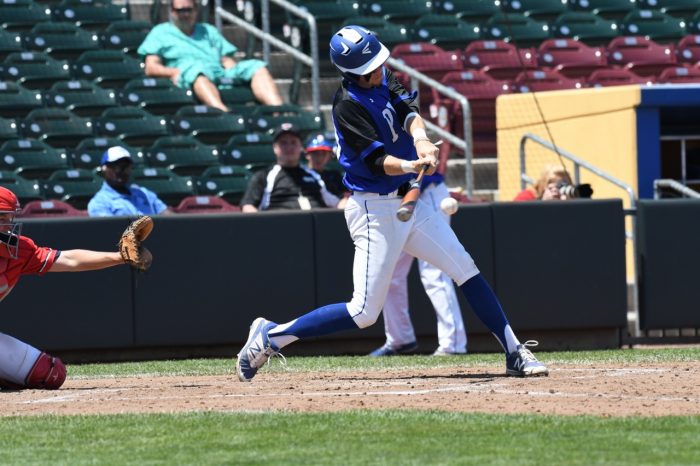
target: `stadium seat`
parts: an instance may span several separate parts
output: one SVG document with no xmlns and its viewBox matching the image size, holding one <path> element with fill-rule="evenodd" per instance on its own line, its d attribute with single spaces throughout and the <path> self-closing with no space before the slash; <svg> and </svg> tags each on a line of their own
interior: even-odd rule
<svg viewBox="0 0 700 466">
<path fill-rule="evenodd" d="M 503 12 L 508 13 L 519 13 L 539 21 L 551 21 L 559 15 L 568 11 L 567 4 L 561 0 L 501 0 L 500 4 Z"/>
<path fill-rule="evenodd" d="M 648 84 L 652 84 L 656 81 L 653 76 L 642 77 L 635 74 L 630 70 L 623 68 L 607 68 L 594 71 L 591 74 L 586 80 L 587 87 L 605 87 L 623 85 L 640 84 L 644 85 Z"/>
<path fill-rule="evenodd" d="M 50 9 L 43 5 L 36 3 L 32 0 L 14 0 L 11 2 L 3 2 L 0 8 L 0 25 L 3 30 L 10 31 L 28 31 L 38 23 L 51 21 L 51 14 Z"/>
<path fill-rule="evenodd" d="M 45 198 L 50 199 L 57 199 L 68 203 L 74 207 L 82 210 L 86 209 L 89 201 L 102 186 L 102 178 L 97 175 L 93 170 L 81 169 L 64 169 L 54 171 L 42 185 Z"/>
<path fill-rule="evenodd" d="M 13 191 L 20 201 L 22 205 L 35 200 L 44 199 L 39 181 L 27 179 L 12 171 L 1 170 L 0 173 L 0 186 L 4 187 Z"/>
<path fill-rule="evenodd" d="M 100 33 L 100 41 L 104 49 L 113 50 L 117 50 L 135 56 L 138 48 L 145 38 L 151 28 L 151 23 L 144 21 L 121 20 L 110 23 L 104 31 Z"/>
<path fill-rule="evenodd" d="M 14 171 L 18 174 L 27 179 L 42 178 L 46 178 L 55 170 L 68 168 L 68 162 L 66 154 L 58 151 L 47 144 L 38 140 L 26 139 L 8 140 L 0 146 L 0 170 Z"/>
<path fill-rule="evenodd" d="M 420 17 L 413 25 L 411 34 L 413 42 L 427 42 L 439 46 L 445 50 L 462 49 L 470 42 L 479 39 L 479 28 L 476 24 L 468 23 L 459 19 L 452 15 L 445 15 L 429 14 Z"/>
<path fill-rule="evenodd" d="M 41 94 L 37 91 L 27 89 L 22 86 L 11 81 L 0 81 L 0 116 L 5 117 L 14 117 L 21 118 L 25 116 L 32 110 L 43 107 Z"/>
<path fill-rule="evenodd" d="M 139 186 L 144 187 L 156 193 L 161 200 L 166 204 L 170 206 L 176 206 L 186 197 L 194 195 L 194 183 L 191 177 L 177 175 L 167 168 L 157 167 L 135 167 L 132 173 L 132 179 L 133 183 Z"/>
<path fill-rule="evenodd" d="M 181 107 L 170 121 L 171 131 L 176 134 L 192 135 L 205 144 L 221 144 L 227 141 L 233 134 L 246 132 L 246 124 L 245 120 L 242 116 L 224 112 L 218 109 L 201 105 Z"/>
<path fill-rule="evenodd" d="M 360 24 L 374 32 L 380 40 L 387 48 L 392 49 L 396 44 L 406 43 L 411 41 L 407 27 L 401 24 L 396 24 L 386 20 L 378 16 L 358 16 L 344 22 L 343 26 L 356 24 Z"/>
<path fill-rule="evenodd" d="M 0 118 L 0 143 L 13 139 L 19 139 L 19 135 L 17 125 L 15 121 L 11 119 Z"/>
<path fill-rule="evenodd" d="M 608 52 L 608 61 L 609 65 L 625 66 L 639 76 L 658 75 L 665 68 L 676 65 L 675 48 L 670 45 L 661 45 L 649 39 L 642 37 L 638 37 L 626 36 L 613 39 L 607 48 Z"/>
<path fill-rule="evenodd" d="M 55 199 L 51 199 L 49 200 L 34 200 L 26 203 L 23 208 L 19 216 L 23 218 L 61 217 L 84 217 L 88 215 L 87 210 L 79 210 L 66 202 Z"/>
<path fill-rule="evenodd" d="M 164 167 L 168 168 L 177 175 L 200 175 L 204 169 L 212 166 L 219 165 L 219 152 L 216 147 L 204 144 L 191 136 L 166 136 L 158 139 L 149 147 L 145 148 L 145 158 L 148 165 L 152 167 Z"/>
<path fill-rule="evenodd" d="M 598 45 L 606 45 L 615 37 L 620 35 L 617 23 L 615 21 L 604 19 L 592 13 L 586 12 L 568 12 L 560 15 L 551 23 L 551 33 L 553 37 L 560 38 L 569 38 L 581 41 L 591 46 Z"/>
<path fill-rule="evenodd" d="M 145 146 L 150 145 L 159 137 L 169 135 L 165 118 L 155 116 L 140 108 L 134 107 L 116 107 L 105 110 L 100 117 L 93 119 L 96 135 L 106 137 L 115 137 L 120 139 L 130 145 L 135 146 Z"/>
<path fill-rule="evenodd" d="M 664 69 L 657 78 L 657 82 L 661 84 L 666 84 L 671 83 L 675 84 L 686 83 L 700 83 L 700 69 L 687 65 L 681 65 Z"/>
<path fill-rule="evenodd" d="M 464 51 L 464 67 L 480 69 L 495 79 L 507 79 L 512 80 L 521 72 L 526 69 L 535 69 L 537 66 L 537 60 L 535 51 L 529 48 L 519 49 L 513 45 L 500 40 L 482 40 L 470 43 Z"/>
<path fill-rule="evenodd" d="M 493 40 L 501 40 L 514 43 L 519 47 L 523 47 L 534 46 L 549 38 L 549 26 L 544 22 L 540 22 L 517 13 L 500 13 L 491 17 L 483 26 L 481 34 L 482 39 Z"/>
<path fill-rule="evenodd" d="M 268 133 L 264 134 L 256 133 L 247 133 L 249 134 L 233 135 L 227 143 L 220 147 L 221 164 L 226 165 L 240 165 L 252 171 L 267 167 L 275 162 L 276 158 L 272 146 L 272 136 Z"/>
<path fill-rule="evenodd" d="M 698 10 L 698 12 L 688 21 L 686 29 L 688 34 L 700 34 L 700 10 Z"/>
<path fill-rule="evenodd" d="M 253 173 L 243 166 L 227 165 L 223 166 L 211 167 L 204 171 L 197 181 L 197 190 L 198 194 L 203 195 L 218 196 L 226 199 L 229 203 L 238 205 L 247 187 L 249 181 Z"/>
<path fill-rule="evenodd" d="M 637 0 L 637 7 L 641 9 L 649 9 L 658 10 L 663 13 L 680 18 L 691 18 L 696 12 L 700 10 L 700 5 L 697 0 Z"/>
<path fill-rule="evenodd" d="M 15 81 L 28 88 L 37 89 L 48 88 L 56 81 L 70 79 L 68 63 L 57 60 L 42 52 L 16 52 L 8 55 L 0 65 L 0 76 L 2 79 Z"/>
<path fill-rule="evenodd" d="M 173 208 L 173 212 L 180 214 L 215 214 L 237 212 L 241 211 L 240 207 L 236 206 L 217 196 L 198 195 L 194 196 L 189 196 L 185 198 L 179 203 L 177 207 Z"/>
<path fill-rule="evenodd" d="M 471 112 L 471 125 L 475 155 L 496 155 L 496 122 L 495 103 L 497 96 L 511 92 L 508 82 L 494 79 L 484 72 L 476 70 L 466 70 L 459 72 L 451 72 L 445 75 L 441 81 L 443 85 L 453 88 L 457 92 L 467 97 Z M 433 90 L 433 100 L 440 109 L 437 113 L 448 117 L 438 121 L 441 126 L 445 127 L 458 137 L 463 137 L 462 109 L 459 103 L 440 95 L 437 91 Z"/>
<path fill-rule="evenodd" d="M 281 124 L 286 122 L 293 123 L 302 133 L 321 130 L 325 127 L 321 116 L 302 109 L 300 106 L 292 104 L 283 104 L 285 105 L 275 106 L 257 105 L 248 118 L 247 125 L 248 131 L 259 132 L 272 131 Z"/>
<path fill-rule="evenodd" d="M 48 90 L 43 93 L 43 99 L 47 106 L 63 108 L 70 111 L 79 116 L 99 116 L 105 109 L 116 106 L 115 96 L 113 91 L 101 88 L 90 82 L 83 80 L 72 80 L 70 81 L 60 81 L 56 83 Z"/>
<path fill-rule="evenodd" d="M 587 77 L 593 70 L 607 68 L 607 61 L 604 49 L 589 47 L 580 41 L 567 39 L 551 39 L 543 42 L 538 49 L 538 58 L 540 66 L 545 67 L 551 67 L 555 69 L 568 78 Z"/>
<path fill-rule="evenodd" d="M 0 60 L 4 60 L 9 53 L 20 52 L 23 50 L 20 34 L 6 31 L 4 29 L 0 29 Z"/>
<path fill-rule="evenodd" d="M 103 154 L 109 147 L 116 146 L 121 146 L 128 150 L 131 156 L 134 165 L 144 165 L 145 161 L 143 151 L 139 148 L 132 147 L 125 143 L 119 139 L 110 137 L 93 137 L 82 140 L 74 149 L 67 151 L 71 166 L 75 168 L 94 169 L 100 166 L 101 158 Z"/>
<path fill-rule="evenodd" d="M 249 84 L 235 84 L 227 78 L 221 78 L 219 86 L 219 90 L 223 103 L 230 107 L 245 106 L 256 106 L 258 103 L 251 89 Z"/>
<path fill-rule="evenodd" d="M 434 12 L 441 14 L 452 14 L 459 18 L 469 22 L 482 23 L 495 14 L 501 12 L 499 5 L 493 0 L 439 0 L 433 3 Z"/>
<path fill-rule="evenodd" d="M 85 51 L 73 64 L 72 69 L 72 73 L 75 78 L 88 80 L 92 81 L 105 88 L 121 88 L 127 82 L 135 78 L 144 77 L 144 65 L 141 61 L 127 55 L 121 51 L 111 50 Z"/>
<path fill-rule="evenodd" d="M 555 70 L 542 69 L 532 70 L 523 72 L 516 78 L 513 84 L 514 91 L 522 93 L 531 92 L 540 92 L 554 90 L 578 89 L 583 87 L 583 80 L 568 78 Z"/>
<path fill-rule="evenodd" d="M 195 105 L 195 100 L 191 90 L 178 87 L 168 78 L 151 78 L 147 77 L 134 79 L 127 82 L 124 87 L 118 94 L 118 101 L 123 105 L 137 106 L 157 115 L 171 114 L 181 107 L 187 105 Z"/>
<path fill-rule="evenodd" d="M 103 29 L 113 22 L 128 19 L 126 7 L 112 4 L 111 0 L 65 0 L 53 9 L 52 14 L 54 21 L 74 22 L 79 26 L 94 30 L 99 30 Z"/>
<path fill-rule="evenodd" d="M 100 44 L 97 35 L 82 29 L 75 25 L 70 23 L 62 23 L 49 22 L 38 24 L 29 31 L 22 34 L 23 44 L 26 49 L 39 52 L 44 52 L 57 59 L 75 59 L 82 53 L 86 51 L 100 49 Z"/>
<path fill-rule="evenodd" d="M 606 19 L 619 20 L 623 18 L 628 14 L 636 9 L 636 3 L 629 0 L 568 0 L 569 9 L 575 11 L 582 11 L 589 12 Z"/>
<path fill-rule="evenodd" d="M 621 35 L 632 36 L 645 36 L 652 40 L 659 42 L 674 42 L 678 40 L 686 34 L 685 25 L 685 21 L 681 19 L 672 17 L 657 10 L 636 10 L 629 13 L 620 23 L 620 31 Z"/>
<path fill-rule="evenodd" d="M 34 138 L 42 141 L 54 147 L 63 148 L 73 148 L 84 138 L 92 136 L 92 122 L 87 118 L 80 117 L 67 110 L 59 108 L 45 108 L 31 111 L 20 123 L 20 132 L 27 138 Z"/>
<path fill-rule="evenodd" d="M 419 17 L 432 12 L 432 5 L 430 1 L 426 0 L 370 0 L 362 2 L 362 11 L 364 15 L 376 16 L 380 16 L 385 19 L 400 22 L 409 23 Z"/>
<path fill-rule="evenodd" d="M 314 16 L 319 38 L 326 38 L 338 30 L 343 22 L 347 19 L 351 20 L 360 13 L 358 2 L 353 0 L 298 0 L 292 2 L 298 4 L 299 7 Z M 293 27 L 298 27 L 304 31 L 308 31 L 308 22 L 293 14 L 287 14 L 287 20 L 288 24 Z M 323 41 L 319 40 L 319 44 L 323 49 L 319 50 L 319 54 L 324 53 L 328 47 L 327 40 Z M 307 32 L 303 32 L 302 37 L 308 36 Z"/>
<path fill-rule="evenodd" d="M 700 34 L 695 34 L 691 35 L 688 35 L 682 38 L 678 43 L 676 47 L 676 54 L 678 62 L 685 63 L 690 63 L 692 64 L 700 62 Z"/>
</svg>

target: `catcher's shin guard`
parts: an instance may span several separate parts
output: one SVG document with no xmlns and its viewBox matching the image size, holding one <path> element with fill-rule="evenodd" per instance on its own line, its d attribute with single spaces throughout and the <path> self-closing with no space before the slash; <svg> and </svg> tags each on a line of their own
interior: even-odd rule
<svg viewBox="0 0 700 466">
<path fill-rule="evenodd" d="M 25 381 L 25 388 L 44 389 L 50 390 L 60 388 L 65 381 L 67 372 L 65 366 L 59 358 L 51 356 L 46 353 L 42 353 L 39 357 L 29 373 Z"/>
</svg>

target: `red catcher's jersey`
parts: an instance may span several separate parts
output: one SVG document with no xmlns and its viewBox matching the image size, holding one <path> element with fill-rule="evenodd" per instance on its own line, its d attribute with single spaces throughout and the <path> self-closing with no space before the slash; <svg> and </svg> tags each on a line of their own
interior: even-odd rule
<svg viewBox="0 0 700 466">
<path fill-rule="evenodd" d="M 0 301 L 2 301 L 9 293 L 22 275 L 34 274 L 43 275 L 51 268 L 58 256 L 59 251 L 49 248 L 43 247 L 39 247 L 29 238 L 21 235 L 19 238 L 18 259 L 10 259 L 8 250 L 4 244 L 0 244 Z"/>
</svg>

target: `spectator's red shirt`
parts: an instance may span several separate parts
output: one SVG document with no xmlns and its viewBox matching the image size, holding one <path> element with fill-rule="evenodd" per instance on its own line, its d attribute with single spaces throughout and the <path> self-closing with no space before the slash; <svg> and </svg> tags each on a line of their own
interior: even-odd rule
<svg viewBox="0 0 700 466">
<path fill-rule="evenodd" d="M 531 190 L 527 189 L 525 189 L 516 195 L 516 197 L 512 200 L 517 201 L 530 201 L 537 200 L 536 194 Z"/>
<path fill-rule="evenodd" d="M 42 275 L 50 270 L 57 258 L 60 252 L 51 248 L 39 247 L 29 238 L 21 235 L 19 238 L 18 259 L 10 259 L 8 250 L 5 244 L 0 244 L 0 302 L 6 297 L 18 281 L 21 275 L 35 274 Z"/>
</svg>

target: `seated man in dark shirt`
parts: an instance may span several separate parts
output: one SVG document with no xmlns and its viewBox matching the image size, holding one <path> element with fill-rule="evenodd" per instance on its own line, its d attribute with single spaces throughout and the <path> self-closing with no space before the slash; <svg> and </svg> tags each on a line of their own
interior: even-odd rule
<svg viewBox="0 0 700 466">
<path fill-rule="evenodd" d="M 258 171 L 250 181 L 240 204 L 243 212 L 256 212 L 262 210 L 307 210 L 313 208 L 337 207 L 340 199 L 329 191 L 320 175 L 314 171 L 300 166 L 300 161 L 303 148 L 300 133 L 292 124 L 284 123 L 276 130 L 273 137 L 273 150 L 276 156 L 277 163 L 266 169 Z"/>
</svg>

